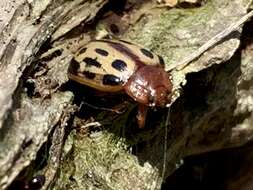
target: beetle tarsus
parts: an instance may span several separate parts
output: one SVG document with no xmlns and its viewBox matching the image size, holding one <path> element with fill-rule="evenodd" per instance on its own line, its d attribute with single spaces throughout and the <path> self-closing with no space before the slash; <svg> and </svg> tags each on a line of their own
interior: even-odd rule
<svg viewBox="0 0 253 190">
<path fill-rule="evenodd" d="M 141 104 L 139 104 L 138 107 L 138 111 L 137 116 L 136 116 L 139 128 L 144 128 L 145 126 L 146 117 L 148 108 L 148 106 Z"/>
</svg>

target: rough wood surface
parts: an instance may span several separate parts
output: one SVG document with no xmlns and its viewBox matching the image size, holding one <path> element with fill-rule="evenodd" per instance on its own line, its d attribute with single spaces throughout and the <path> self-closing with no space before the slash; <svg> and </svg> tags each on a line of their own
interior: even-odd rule
<svg viewBox="0 0 253 190">
<path fill-rule="evenodd" d="M 170 124 L 168 129 L 164 127 L 167 110 L 150 112 L 149 127 L 143 131 L 139 131 L 134 127 L 126 128 L 128 119 L 132 117 L 131 104 L 125 114 L 119 115 L 106 111 L 93 115 L 87 120 L 79 118 L 79 116 L 71 117 L 77 109 L 73 104 L 73 93 L 65 90 L 67 80 L 66 71 L 73 52 L 82 44 L 93 38 L 109 33 L 112 35 L 140 43 L 165 57 L 167 70 L 195 51 L 214 36 L 223 31 L 244 16 L 251 1 L 247 0 L 225 1 L 213 0 L 193 9 L 172 9 L 160 8 L 150 1 L 127 1 L 125 13 L 117 14 L 111 12 L 101 17 L 95 18 L 108 1 L 104 0 L 90 1 L 81 0 L 69 1 L 36 0 L 30 1 L 12 1 L 2 0 L 0 4 L 0 136 L 0 189 L 6 189 L 13 181 L 26 180 L 31 176 L 23 173 L 43 173 L 47 179 L 43 188 L 62 189 L 66 188 L 79 189 L 97 188 L 106 189 L 159 189 L 164 179 L 184 163 L 182 159 L 186 156 L 243 145 L 252 139 L 252 59 L 249 45 L 242 53 L 235 53 L 240 43 L 241 28 L 221 41 L 198 58 L 182 69 L 172 71 L 175 98 L 170 110 Z M 34 169 L 35 159 L 47 154 L 47 164 L 42 168 Z M 117 23 L 119 32 L 115 34 L 110 30 L 112 24 Z M 51 146 L 47 149 L 41 147 L 48 144 Z M 80 95 L 82 90 L 77 90 L 76 96 Z M 100 19 L 91 25 L 94 19 Z"/>
<path fill-rule="evenodd" d="M 94 7 L 90 8 L 90 3 L 83 1 L 38 1 L 1 1 L 1 13 L 0 54 L 0 117 L 1 139 L 0 145 L 1 149 L 0 158 L 0 189 L 5 189 L 25 167 L 29 166 L 31 162 L 35 159 L 37 152 L 44 142 L 48 140 L 50 132 L 54 129 L 55 126 L 59 125 L 61 120 L 64 120 L 63 116 L 66 111 L 66 107 L 72 102 L 72 95 L 69 93 L 59 93 L 51 94 L 50 99 L 36 98 L 31 98 L 26 95 L 26 88 L 23 83 L 32 67 L 31 63 L 34 59 L 40 48 L 52 35 L 58 28 L 69 26 L 64 30 L 69 30 L 84 20 L 88 21 L 93 18 L 98 10 L 107 1 L 97 1 L 92 4 Z M 67 24 L 73 17 L 77 18 L 75 23 Z M 80 10 L 76 13 L 70 12 L 75 10 Z M 60 37 L 59 33 L 56 37 Z M 64 69 L 63 73 L 67 73 Z"/>
</svg>

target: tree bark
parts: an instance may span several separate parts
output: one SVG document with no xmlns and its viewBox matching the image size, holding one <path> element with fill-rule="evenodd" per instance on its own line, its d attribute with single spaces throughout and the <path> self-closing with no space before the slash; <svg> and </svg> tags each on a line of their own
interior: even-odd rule
<svg viewBox="0 0 253 190">
<path fill-rule="evenodd" d="M 153 2 L 139 2 L 127 1 L 125 10 L 119 14 L 99 12 L 106 10 L 107 0 L 86 1 L 82 0 L 68 1 L 64 0 L 54 1 L 50 0 L 14 1 L 2 0 L 0 4 L 2 8 L 0 12 L 0 130 L 0 189 L 5 189 L 21 180 L 27 185 L 32 176 L 43 173 L 46 179 L 43 189 L 53 188 L 58 189 L 84 189 L 88 188 L 113 189 L 160 189 L 163 180 L 174 172 L 183 162 L 184 157 L 230 147 L 242 146 L 252 139 L 252 104 L 250 100 L 252 92 L 252 55 L 248 44 L 244 51 L 236 51 L 240 44 L 241 29 L 227 36 L 183 68 L 178 69 L 178 63 L 218 33 L 226 29 L 246 14 L 250 0 L 225 1 L 213 0 L 192 11 L 188 9 L 175 9 L 157 8 Z M 166 62 L 166 68 L 171 72 L 173 83 L 173 102 L 170 108 L 169 119 L 166 124 L 167 110 L 149 111 L 148 126 L 140 132 L 134 127 L 126 128 L 129 118 L 136 118 L 131 116 L 133 105 L 128 105 L 128 110 L 119 116 L 113 112 L 103 111 L 91 116 L 88 120 L 82 119 L 76 113 L 79 109 L 73 104 L 74 94 L 65 88 L 68 84 L 67 67 L 77 49 L 91 39 L 105 33 L 139 43 L 163 55 Z M 43 162 L 46 166 L 36 169 L 37 160 Z M 112 29 L 112 24 L 116 24 L 119 31 L 115 33 Z M 79 95 L 79 89 L 75 95 Z"/>
</svg>

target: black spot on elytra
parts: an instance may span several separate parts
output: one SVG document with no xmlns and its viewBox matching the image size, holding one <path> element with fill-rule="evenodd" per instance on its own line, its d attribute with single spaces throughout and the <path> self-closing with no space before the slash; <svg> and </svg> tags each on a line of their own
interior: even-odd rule
<svg viewBox="0 0 253 190">
<path fill-rule="evenodd" d="M 159 55 L 158 54 L 159 62 L 160 64 L 164 66 L 165 64 L 164 59 Z"/>
<path fill-rule="evenodd" d="M 103 78 L 103 84 L 106 85 L 112 85 L 110 86 L 120 85 L 122 82 L 119 77 L 117 77 L 113 75 L 107 74 L 108 75 L 104 75 Z"/>
<path fill-rule="evenodd" d="M 100 68 L 101 66 L 101 65 L 97 60 L 92 58 L 87 57 L 82 60 L 86 63 L 86 66 L 94 66 Z"/>
<path fill-rule="evenodd" d="M 84 71 L 83 73 L 86 78 L 90 79 L 94 79 L 96 76 L 97 75 L 88 71 Z"/>
<path fill-rule="evenodd" d="M 78 53 L 78 55 L 85 53 L 87 49 L 86 47 L 82 48 Z"/>
<path fill-rule="evenodd" d="M 129 58 L 139 66 L 144 66 L 145 64 L 145 63 L 141 61 L 139 57 L 137 56 L 135 52 L 131 51 L 133 50 L 131 49 L 124 44 L 119 42 L 112 41 L 106 40 L 95 40 L 97 41 L 106 43 L 113 48 L 122 54 L 128 57 Z M 126 41 L 125 43 L 127 43 Z"/>
<path fill-rule="evenodd" d="M 112 67 L 119 71 L 121 71 L 121 72 L 125 70 L 127 66 L 127 65 L 124 61 L 117 59 L 112 62 Z"/>
<path fill-rule="evenodd" d="M 151 52 L 143 48 L 141 48 L 140 51 L 141 51 L 143 55 L 146 55 L 144 56 L 151 58 L 152 60 L 154 56 L 153 55 Z"/>
<path fill-rule="evenodd" d="M 98 48 L 95 49 L 96 53 L 97 53 L 103 56 L 108 56 L 109 53 L 106 51 L 102 49 Z"/>
<path fill-rule="evenodd" d="M 78 63 L 75 59 L 72 59 L 68 69 L 68 72 L 72 74 L 77 74 L 78 72 L 78 70 L 80 67 L 79 61 Z"/>
</svg>

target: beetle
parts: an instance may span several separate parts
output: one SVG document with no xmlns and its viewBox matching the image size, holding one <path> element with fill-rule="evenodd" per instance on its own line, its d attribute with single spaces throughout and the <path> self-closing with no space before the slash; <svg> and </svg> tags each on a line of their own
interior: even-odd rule
<svg viewBox="0 0 253 190">
<path fill-rule="evenodd" d="M 70 79 L 98 90 L 106 92 L 116 92 L 123 91 L 138 103 L 137 121 L 140 128 L 144 128 L 148 107 L 167 107 L 171 101 L 172 87 L 172 83 L 170 79 L 170 75 L 164 70 L 164 63 L 163 58 L 140 46 L 127 41 L 119 40 L 102 40 L 95 40 L 91 41 L 77 51 L 68 68 L 68 76 Z"/>
</svg>

